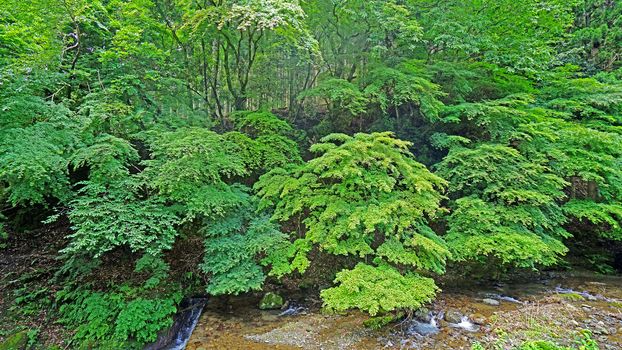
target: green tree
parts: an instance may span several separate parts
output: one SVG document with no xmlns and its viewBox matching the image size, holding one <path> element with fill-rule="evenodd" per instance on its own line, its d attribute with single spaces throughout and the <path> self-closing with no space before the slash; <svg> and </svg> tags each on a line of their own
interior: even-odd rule
<svg viewBox="0 0 622 350">
<path fill-rule="evenodd" d="M 273 220 L 293 223 L 287 227 L 301 226 L 299 231 L 290 232 L 293 242 L 267 257 L 266 263 L 272 264 L 271 274 L 281 276 L 295 271 L 304 272 L 311 262 L 308 257 L 309 251 L 315 247 L 334 255 L 348 255 L 362 259 L 369 257 L 376 262 L 372 265 L 361 263 L 356 269 L 343 271 L 336 280 L 340 285 L 323 293 L 326 306 L 337 310 L 357 307 L 374 314 L 380 311 L 390 311 L 396 308 L 415 308 L 430 300 L 436 289 L 433 283 L 427 281 L 418 293 L 407 299 L 399 298 L 385 303 L 378 300 L 383 294 L 370 291 L 371 295 L 351 293 L 352 283 L 361 279 L 361 270 L 376 270 L 375 274 L 380 276 L 385 272 L 394 271 L 385 278 L 378 278 L 378 284 L 393 283 L 404 288 L 420 280 L 415 271 L 443 272 L 445 261 L 449 255 L 444 242 L 427 224 L 427 219 L 435 217 L 439 209 L 445 182 L 414 160 L 407 148 L 409 143 L 392 138 L 391 132 L 390 133 L 358 134 L 353 137 L 341 134 L 328 135 L 310 149 L 319 156 L 298 167 L 275 170 L 263 176 L 256 186 L 264 208 L 274 206 Z M 405 275 L 387 264 L 413 271 Z M 388 307 L 379 308 L 378 302 Z M 340 300 L 347 295 L 349 300 Z M 392 281 L 391 276 L 399 280 Z"/>
</svg>

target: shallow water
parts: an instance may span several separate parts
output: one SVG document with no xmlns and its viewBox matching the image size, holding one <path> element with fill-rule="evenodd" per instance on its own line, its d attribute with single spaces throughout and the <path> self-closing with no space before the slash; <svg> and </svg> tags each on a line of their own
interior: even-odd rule
<svg viewBox="0 0 622 350">
<path fill-rule="evenodd" d="M 229 350 L 296 349 L 469 349 L 474 340 L 484 343 L 498 341 L 499 334 L 508 334 L 510 345 L 532 337 L 545 338 L 568 344 L 574 341 L 573 334 L 583 328 L 592 330 L 602 349 L 622 349 L 622 277 L 606 277 L 590 274 L 566 274 L 532 282 L 484 286 L 480 285 L 445 287 L 445 291 L 430 308 L 433 315 L 430 320 L 407 319 L 377 331 L 368 330 L 362 325 L 367 316 L 358 312 L 352 312 L 345 315 L 323 315 L 317 306 L 302 299 L 296 300 L 283 310 L 263 311 L 257 309 L 258 297 L 235 298 L 221 304 L 211 303 L 207 305 L 187 345 L 187 350 L 225 349 Z M 449 323 L 443 320 L 443 313 L 450 309 L 458 311 L 464 315 L 459 323 Z M 500 301 L 498 306 L 488 305 L 483 302 L 484 297 Z"/>
</svg>

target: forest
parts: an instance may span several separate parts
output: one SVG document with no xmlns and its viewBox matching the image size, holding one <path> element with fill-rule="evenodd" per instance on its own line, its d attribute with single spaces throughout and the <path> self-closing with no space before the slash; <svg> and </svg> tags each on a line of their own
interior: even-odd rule
<svg viewBox="0 0 622 350">
<path fill-rule="evenodd" d="M 371 328 L 383 328 L 431 306 L 444 292 L 446 281 L 462 278 L 490 283 L 520 276 L 585 269 L 606 277 L 622 272 L 622 1 L 607 0 L 0 0 L 0 349 L 142 349 L 172 326 L 187 297 L 201 296 L 224 303 L 244 295 L 277 295 L 297 291 L 319 300 L 323 314 L 363 314 Z M 578 345 L 547 339 L 524 339 L 525 343 L 493 347 L 474 341 L 472 349 L 599 349 L 586 329 Z M 622 302 L 616 301 L 617 314 L 622 316 Z"/>
</svg>

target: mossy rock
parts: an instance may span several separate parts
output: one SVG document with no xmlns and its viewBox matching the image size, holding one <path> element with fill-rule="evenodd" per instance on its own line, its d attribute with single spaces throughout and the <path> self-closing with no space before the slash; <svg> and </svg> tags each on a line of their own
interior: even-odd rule
<svg viewBox="0 0 622 350">
<path fill-rule="evenodd" d="M 264 295 L 259 304 L 259 308 L 262 310 L 266 310 L 279 309 L 284 305 L 284 300 L 281 296 L 277 294 L 272 292 L 269 292 Z"/>
<path fill-rule="evenodd" d="M 21 331 L 7 337 L 6 340 L 0 343 L 0 350 L 23 350 L 27 348 L 28 338 L 27 331 Z"/>
</svg>

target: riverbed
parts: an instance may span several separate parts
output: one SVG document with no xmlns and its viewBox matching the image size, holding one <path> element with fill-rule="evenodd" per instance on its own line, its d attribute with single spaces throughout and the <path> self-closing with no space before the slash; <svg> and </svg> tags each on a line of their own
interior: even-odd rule
<svg viewBox="0 0 622 350">
<path fill-rule="evenodd" d="M 190 338 L 186 350 L 224 349 L 228 350 L 299 349 L 470 349 L 474 342 L 503 349 L 510 349 L 526 340 L 541 339 L 550 340 L 565 345 L 573 345 L 580 331 L 587 328 L 603 349 L 622 349 L 622 277 L 610 277 L 587 273 L 563 273 L 546 276 L 530 282 L 523 282 L 445 286 L 437 300 L 428 308 L 379 330 L 370 330 L 363 326 L 366 315 L 355 311 L 340 315 L 323 313 L 313 296 L 291 295 L 288 306 L 282 310 L 264 311 L 257 309 L 257 296 L 233 298 L 223 302 L 208 302 Z"/>
</svg>

